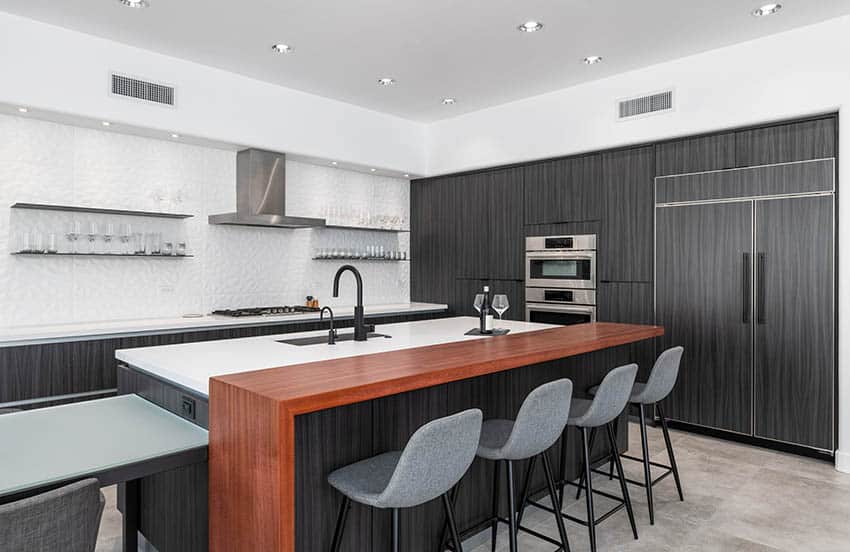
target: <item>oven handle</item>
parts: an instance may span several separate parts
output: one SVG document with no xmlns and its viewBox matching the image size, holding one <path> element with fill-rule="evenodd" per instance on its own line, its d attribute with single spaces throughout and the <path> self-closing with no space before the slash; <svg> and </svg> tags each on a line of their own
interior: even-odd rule
<svg viewBox="0 0 850 552">
<path fill-rule="evenodd" d="M 558 251 L 553 251 L 549 252 L 526 252 L 526 260 L 545 260 L 558 259 L 571 260 L 575 259 L 584 260 L 594 260 L 595 256 L 595 253 L 581 253 Z"/>
<path fill-rule="evenodd" d="M 593 314 L 596 308 L 592 306 L 575 306 L 553 305 L 538 303 L 526 303 L 526 310 L 534 310 L 546 312 L 581 314 Z"/>
</svg>

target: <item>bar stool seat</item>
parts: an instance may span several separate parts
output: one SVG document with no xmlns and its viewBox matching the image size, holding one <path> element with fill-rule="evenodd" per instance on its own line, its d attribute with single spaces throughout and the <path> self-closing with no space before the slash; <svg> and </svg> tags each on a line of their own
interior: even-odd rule
<svg viewBox="0 0 850 552">
<path fill-rule="evenodd" d="M 359 503 L 380 508 L 385 507 L 382 494 L 388 485 L 401 457 L 401 451 L 392 451 L 348 465 L 333 472 L 328 477 L 328 483 L 344 495 Z"/>
<path fill-rule="evenodd" d="M 479 440 L 483 416 L 481 410 L 472 409 L 431 421 L 415 431 L 402 451 L 390 451 L 359 461 L 336 470 L 327 477 L 327 482 L 344 496 L 330 548 L 333 552 L 340 551 L 347 515 L 352 501 L 377 508 L 392 509 L 392 551 L 400 551 L 399 523 L 399 509 L 418 506 L 441 496 L 451 534 L 457 550 L 461 550 L 462 545 L 457 532 L 452 505 L 447 493 L 460 479 L 474 460 Z"/>
</svg>

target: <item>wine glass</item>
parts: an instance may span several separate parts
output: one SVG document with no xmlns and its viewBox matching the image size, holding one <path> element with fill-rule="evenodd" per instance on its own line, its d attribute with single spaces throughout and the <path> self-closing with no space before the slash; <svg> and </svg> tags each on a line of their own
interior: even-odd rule
<svg viewBox="0 0 850 552">
<path fill-rule="evenodd" d="M 476 311 L 480 313 L 484 298 L 484 294 L 476 294 L 473 305 Z"/>
<path fill-rule="evenodd" d="M 72 221 L 69 226 L 68 232 L 66 234 L 67 239 L 71 242 L 71 253 L 76 254 L 77 252 L 77 247 L 76 243 L 79 238 L 81 234 L 81 223 L 78 221 Z"/>
<path fill-rule="evenodd" d="M 102 236 L 103 240 L 105 243 L 105 254 L 113 254 L 111 243 L 115 233 L 113 223 L 107 223 Z"/>
<path fill-rule="evenodd" d="M 88 251 L 90 255 L 96 253 L 95 247 L 95 243 L 98 236 L 98 226 L 96 222 L 90 222 L 89 226 L 89 230 L 87 234 L 89 245 Z"/>
<path fill-rule="evenodd" d="M 129 254 L 129 242 L 132 235 L 132 228 L 131 224 L 127 223 L 120 224 L 119 237 L 120 240 L 123 245 L 122 247 L 121 254 Z"/>
<path fill-rule="evenodd" d="M 509 302 L 507 296 L 503 294 L 498 294 L 494 296 L 492 305 L 494 310 L 498 313 L 499 317 L 499 322 L 501 325 L 503 313 L 509 309 Z"/>
</svg>

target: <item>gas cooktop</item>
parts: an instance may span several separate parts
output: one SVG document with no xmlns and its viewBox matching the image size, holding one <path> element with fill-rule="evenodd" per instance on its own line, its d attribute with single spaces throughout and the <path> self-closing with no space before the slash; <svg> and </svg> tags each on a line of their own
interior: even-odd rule
<svg viewBox="0 0 850 552">
<path fill-rule="evenodd" d="M 213 311 L 212 315 L 235 317 L 266 316 L 275 316 L 319 312 L 320 308 L 303 306 L 273 306 L 269 307 L 257 307 L 233 309 L 217 310 Z"/>
</svg>

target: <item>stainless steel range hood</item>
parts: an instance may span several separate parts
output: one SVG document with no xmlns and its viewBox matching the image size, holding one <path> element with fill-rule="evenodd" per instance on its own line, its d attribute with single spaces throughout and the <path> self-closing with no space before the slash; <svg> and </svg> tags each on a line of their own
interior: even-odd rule
<svg viewBox="0 0 850 552">
<path fill-rule="evenodd" d="M 209 224 L 286 228 L 304 228 L 325 226 L 325 219 L 286 216 L 286 183 L 285 154 L 255 149 L 247 149 L 237 153 L 237 212 L 231 213 L 209 215 Z"/>
</svg>

